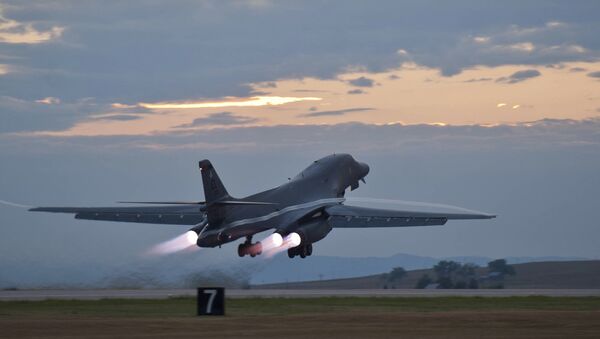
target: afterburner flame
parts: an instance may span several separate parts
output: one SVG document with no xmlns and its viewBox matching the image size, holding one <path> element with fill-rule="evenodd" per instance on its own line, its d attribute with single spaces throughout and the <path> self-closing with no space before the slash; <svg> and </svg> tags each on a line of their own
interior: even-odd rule
<svg viewBox="0 0 600 339">
<path fill-rule="evenodd" d="M 267 252 L 272 250 L 281 246 L 283 242 L 283 237 L 278 233 L 273 233 L 264 239 L 260 241 L 260 242 L 262 246 L 262 250 L 263 252 Z"/>
<path fill-rule="evenodd" d="M 301 243 L 301 238 L 299 234 L 295 232 L 292 233 L 291 233 L 284 239 L 284 243 L 289 247 L 287 248 L 291 248 L 299 246 Z"/>
<path fill-rule="evenodd" d="M 190 230 L 185 233 L 178 236 L 172 239 L 158 244 L 149 249 L 145 254 L 152 255 L 158 255 L 156 256 L 166 255 L 185 250 L 196 248 L 196 242 L 198 238 L 198 234 L 195 232 Z"/>
<path fill-rule="evenodd" d="M 277 233 L 273 233 L 279 235 L 280 243 L 276 246 L 272 247 L 265 250 L 263 246 L 263 252 L 266 257 L 271 257 L 279 253 L 287 250 L 291 248 L 299 246 L 301 243 L 301 238 L 299 234 L 295 232 L 288 234 L 285 238 L 281 239 L 281 236 Z"/>
<path fill-rule="evenodd" d="M 186 239 L 190 245 L 195 245 L 198 239 L 198 234 L 195 232 L 190 230 L 184 234 L 186 235 Z"/>
</svg>

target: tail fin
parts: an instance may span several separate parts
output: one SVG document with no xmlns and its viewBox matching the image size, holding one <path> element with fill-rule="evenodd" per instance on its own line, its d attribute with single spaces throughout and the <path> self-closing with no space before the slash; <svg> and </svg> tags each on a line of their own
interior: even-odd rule
<svg viewBox="0 0 600 339">
<path fill-rule="evenodd" d="M 228 193 L 212 165 L 209 160 L 203 160 L 199 162 L 199 166 L 201 170 L 206 204 L 209 205 L 215 202 L 232 199 Z"/>
</svg>

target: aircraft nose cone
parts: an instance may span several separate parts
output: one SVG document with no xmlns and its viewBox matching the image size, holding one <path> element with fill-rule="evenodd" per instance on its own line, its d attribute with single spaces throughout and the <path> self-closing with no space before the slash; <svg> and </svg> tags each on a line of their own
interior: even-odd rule
<svg viewBox="0 0 600 339">
<path fill-rule="evenodd" d="M 370 169 L 368 165 L 366 163 L 360 162 L 359 163 L 359 164 L 363 173 L 363 176 L 365 176 L 369 173 Z"/>
</svg>

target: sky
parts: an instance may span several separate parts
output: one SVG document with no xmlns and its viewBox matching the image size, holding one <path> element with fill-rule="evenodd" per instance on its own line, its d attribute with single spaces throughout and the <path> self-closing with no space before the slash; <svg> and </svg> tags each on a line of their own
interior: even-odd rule
<svg viewBox="0 0 600 339">
<path fill-rule="evenodd" d="M 444 203 L 499 214 L 493 222 L 449 222 L 445 227 L 383 230 L 336 230 L 315 246 L 315 254 L 345 256 L 388 256 L 399 252 L 431 256 L 475 255 L 495 257 L 516 256 L 555 256 L 600 258 L 600 224 L 594 215 L 600 202 L 600 29 L 598 1 L 403 1 L 303 1 L 244 1 L 110 2 L 98 1 L 0 1 L 0 200 L 27 205 L 110 205 L 119 200 L 203 200 L 197 160 L 211 159 L 229 191 L 239 197 L 279 185 L 316 159 L 334 152 L 347 152 L 372 166 L 367 182 L 351 196 Z M 102 265 L 113 267 L 141 260 L 138 253 L 155 243 L 186 231 L 178 226 L 135 225 L 72 220 L 70 216 L 33 214 L 14 206 L 0 205 L 0 282 L 27 271 L 16 267 L 39 268 Z M 193 254 L 199 265 L 236 264 L 235 245 Z"/>
</svg>

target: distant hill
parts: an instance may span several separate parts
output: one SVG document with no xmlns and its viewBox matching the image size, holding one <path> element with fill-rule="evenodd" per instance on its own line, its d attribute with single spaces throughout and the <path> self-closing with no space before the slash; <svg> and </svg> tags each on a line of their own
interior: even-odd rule
<svg viewBox="0 0 600 339">
<path fill-rule="evenodd" d="M 522 288 L 573 289 L 589 289 L 600 288 L 600 260 L 590 260 L 586 261 L 554 261 L 526 263 L 513 265 L 516 272 L 516 276 L 509 276 L 504 279 L 504 288 L 511 288 L 518 289 Z M 283 283 L 257 285 L 252 288 L 297 289 L 373 289 L 384 288 L 384 284 L 389 288 L 414 288 L 419 278 L 424 274 L 428 274 L 432 277 L 436 276 L 431 269 L 409 270 L 405 277 L 394 283 L 386 282 L 383 274 L 377 274 L 352 278 Z M 487 269 L 482 267 L 478 269 L 478 274 L 487 274 Z"/>
<path fill-rule="evenodd" d="M 118 264 L 86 261 L 66 263 L 58 262 L 0 260 L 0 289 L 77 288 L 191 288 L 201 285 L 216 285 L 231 288 L 241 288 L 250 285 L 338 279 L 377 275 L 399 266 L 409 270 L 429 269 L 440 260 L 452 260 L 464 263 L 474 263 L 483 267 L 493 258 L 472 256 L 439 258 L 406 254 L 398 254 L 388 257 L 350 257 L 314 256 L 304 259 L 289 259 L 285 253 L 271 258 L 266 257 L 225 259 L 218 261 L 201 260 L 197 252 L 184 252 L 176 255 L 160 257 L 140 257 Z M 506 258 L 509 263 L 517 263 L 533 261 L 561 261 L 579 259 L 560 257 L 542 257 L 522 258 Z"/>
<path fill-rule="evenodd" d="M 473 263 L 483 267 L 494 258 L 474 256 L 448 257 L 439 258 L 406 254 L 398 254 L 387 257 L 346 257 L 324 256 L 313 256 L 303 260 L 299 259 L 290 260 L 285 254 L 277 256 L 258 265 L 252 274 L 250 280 L 250 284 L 263 284 L 285 282 L 293 282 L 332 279 L 338 279 L 380 274 L 384 272 L 388 272 L 395 267 L 402 267 L 407 270 L 428 269 L 441 260 L 451 260 L 463 263 Z M 514 264 L 529 262 L 587 260 L 586 258 L 564 257 L 507 257 L 507 263 Z"/>
</svg>

